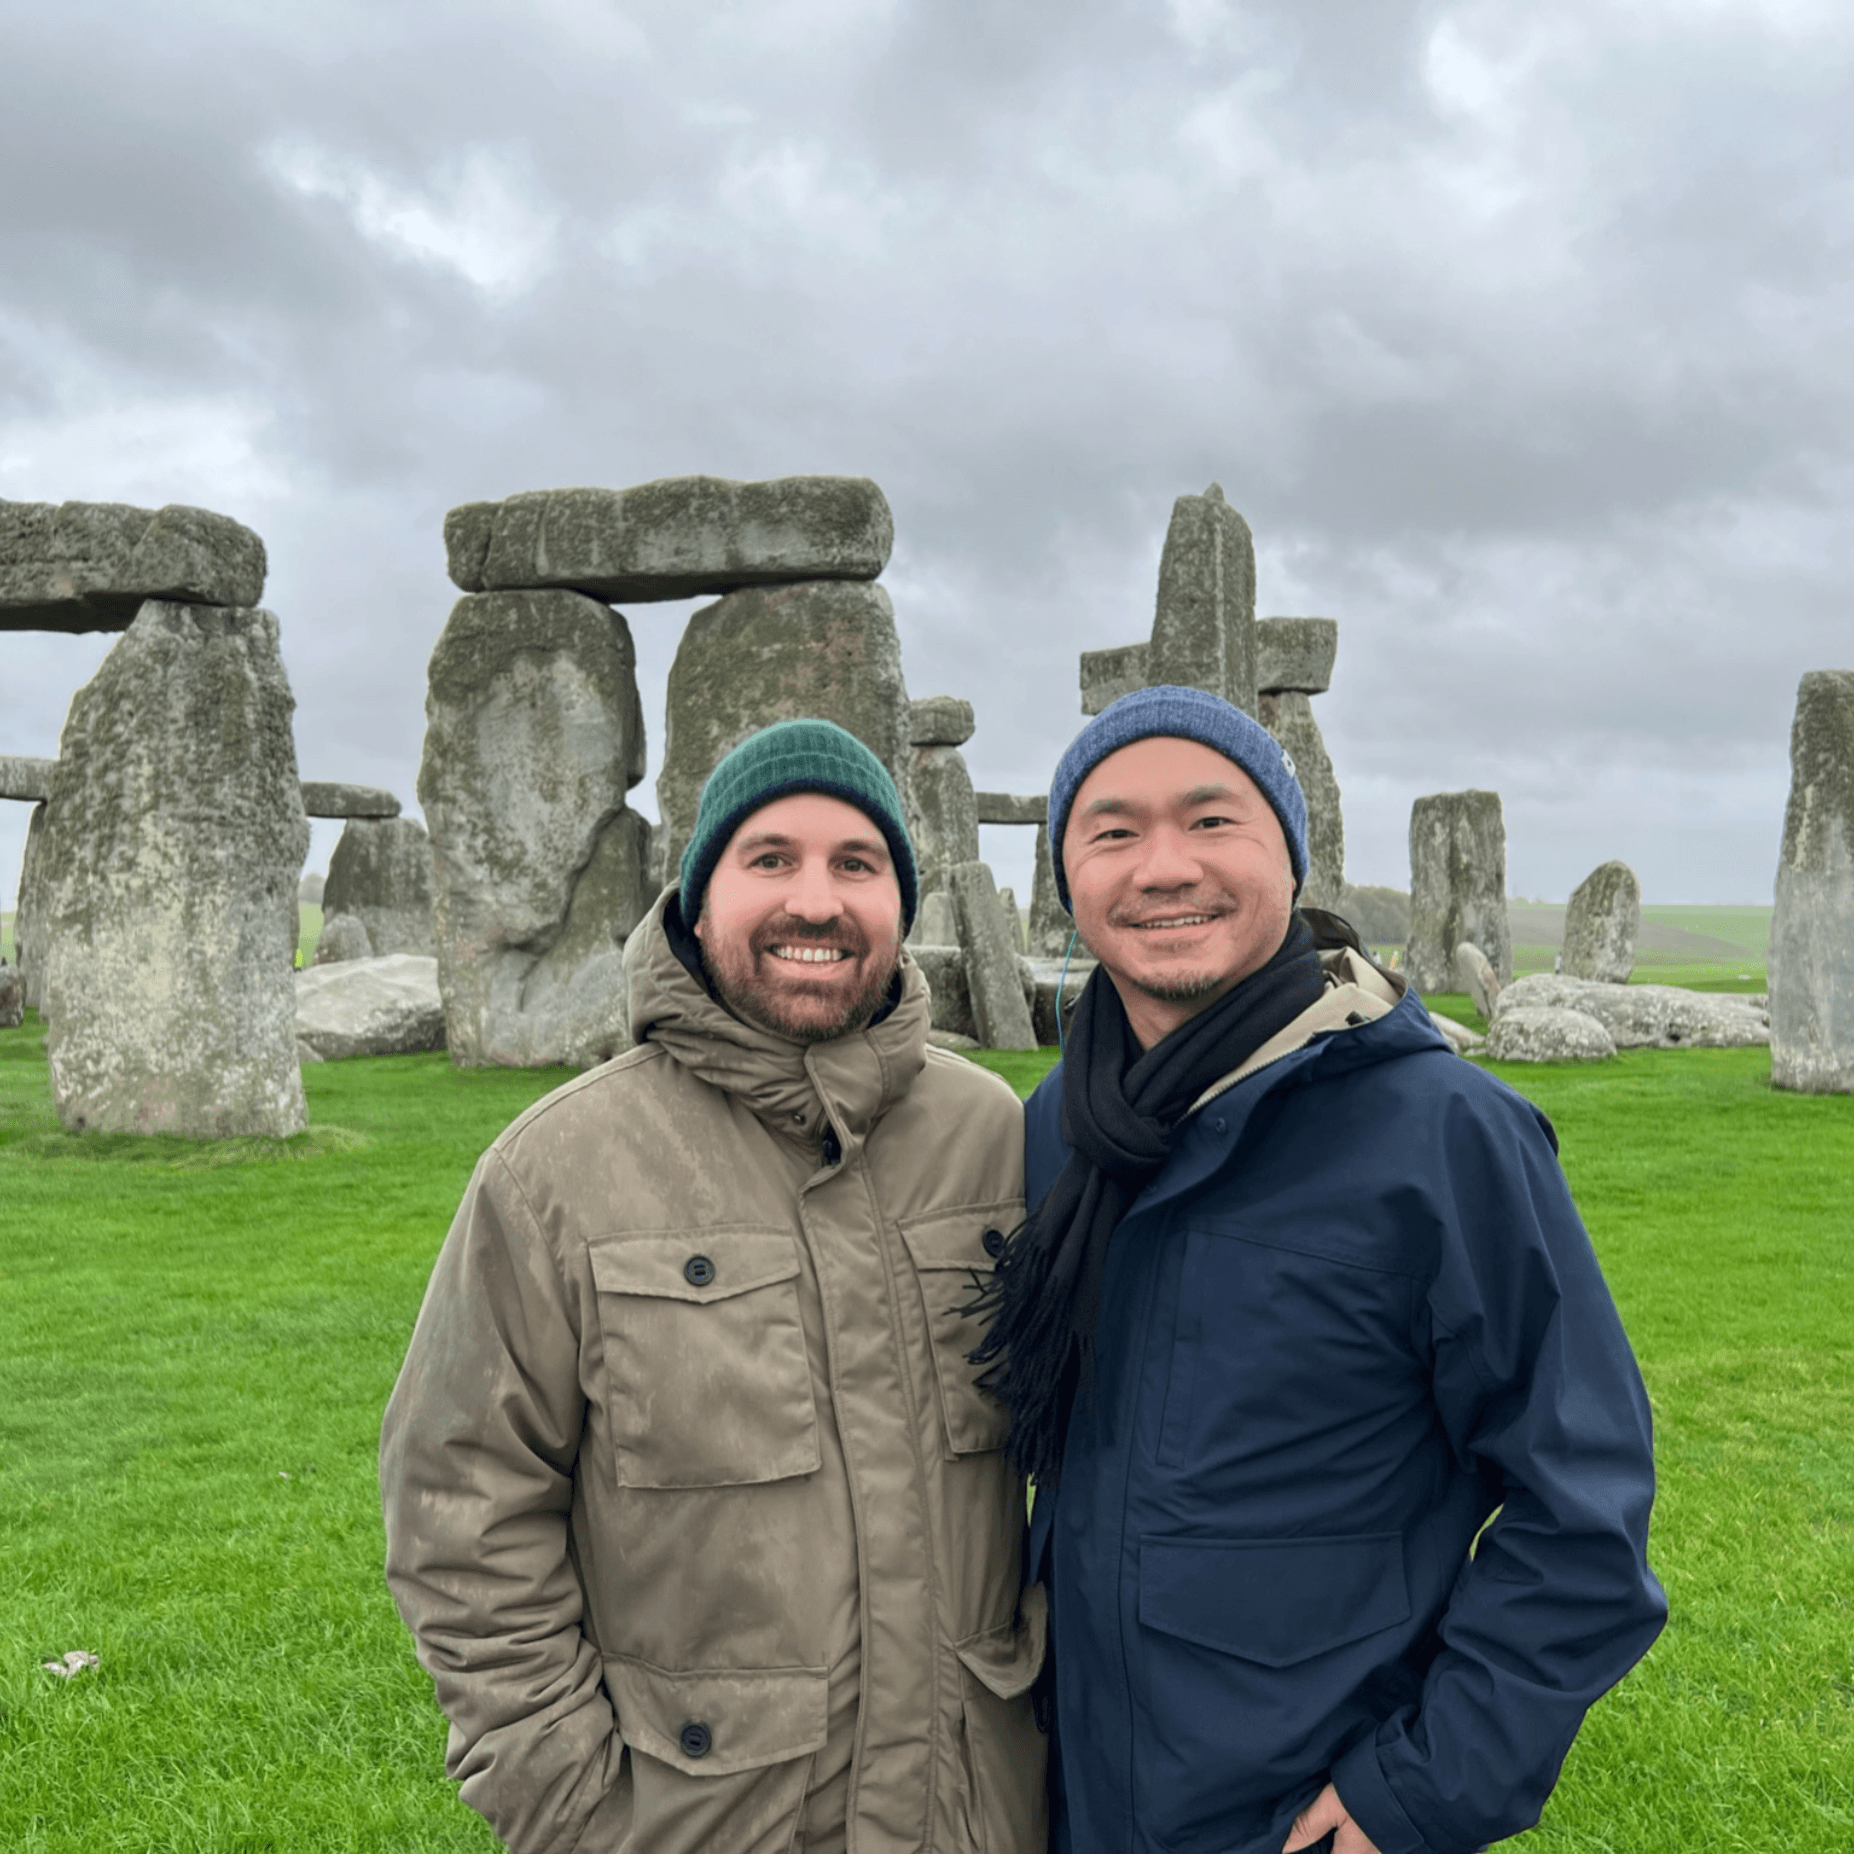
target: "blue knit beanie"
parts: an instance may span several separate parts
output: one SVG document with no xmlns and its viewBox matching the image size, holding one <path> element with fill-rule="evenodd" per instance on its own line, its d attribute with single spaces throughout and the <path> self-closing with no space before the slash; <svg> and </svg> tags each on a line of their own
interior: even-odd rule
<svg viewBox="0 0 1854 1854">
<path fill-rule="evenodd" d="M 1307 809 L 1291 757 L 1259 722 L 1206 690 L 1158 684 L 1122 696 L 1093 718 L 1073 741 L 1058 764 L 1049 792 L 1048 825 L 1054 878 L 1060 901 L 1072 912 L 1062 855 L 1062 837 L 1075 794 L 1093 768 L 1114 751 L 1148 737 L 1178 737 L 1201 743 L 1232 761 L 1249 776 L 1278 816 L 1286 840 L 1298 894 L 1307 874 Z"/>
<path fill-rule="evenodd" d="M 821 718 L 778 722 L 750 736 L 720 761 L 703 787 L 693 834 L 680 863 L 680 904 L 683 921 L 692 926 L 699 917 L 707 884 L 729 841 L 747 817 L 778 798 L 799 793 L 818 793 L 839 799 L 861 810 L 880 830 L 888 847 L 901 895 L 903 932 L 912 924 L 917 902 L 916 866 L 899 795 L 889 773 L 871 750 L 842 727 Z"/>
</svg>

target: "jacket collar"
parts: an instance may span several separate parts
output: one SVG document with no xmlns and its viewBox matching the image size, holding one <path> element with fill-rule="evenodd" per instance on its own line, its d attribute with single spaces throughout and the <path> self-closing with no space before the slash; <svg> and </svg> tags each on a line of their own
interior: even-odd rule
<svg viewBox="0 0 1854 1854">
<path fill-rule="evenodd" d="M 1215 1081 L 1192 1105 L 1190 1112 L 1197 1111 L 1244 1080 L 1312 1044 L 1315 1039 L 1363 1027 L 1389 1015 L 1409 993 L 1406 980 L 1386 972 L 1353 947 L 1343 945 L 1321 951 L 1326 987 L 1322 997 L 1249 1055 L 1243 1063 Z M 1418 1042 L 1447 1041 L 1428 1024 L 1428 1035 L 1418 1037 Z"/>
<path fill-rule="evenodd" d="M 687 1071 L 733 1097 L 778 1134 L 813 1145 L 828 1122 L 847 1152 L 860 1145 L 881 1114 L 905 1095 L 924 1066 L 930 1005 L 925 979 L 904 948 L 899 1000 L 885 1017 L 863 1031 L 825 1043 L 802 1045 L 741 1019 L 721 1003 L 677 955 L 665 926 L 665 913 L 677 894 L 674 884 L 664 891 L 626 945 L 627 988 L 633 1039 L 657 1043 Z"/>
</svg>

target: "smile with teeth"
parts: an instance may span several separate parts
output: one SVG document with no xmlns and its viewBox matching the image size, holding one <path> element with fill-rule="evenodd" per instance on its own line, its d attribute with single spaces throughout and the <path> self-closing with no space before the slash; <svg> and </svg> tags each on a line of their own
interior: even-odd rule
<svg viewBox="0 0 1854 1854">
<path fill-rule="evenodd" d="M 1132 923 L 1137 928 L 1143 930 L 1179 928 L 1208 924 L 1216 917 L 1208 914 L 1189 914 L 1179 916 L 1158 918 Z"/>
<path fill-rule="evenodd" d="M 769 954 L 775 958 L 803 963 L 833 963 L 849 959 L 851 955 L 846 949 L 820 946 L 778 945 L 766 949 Z"/>
</svg>

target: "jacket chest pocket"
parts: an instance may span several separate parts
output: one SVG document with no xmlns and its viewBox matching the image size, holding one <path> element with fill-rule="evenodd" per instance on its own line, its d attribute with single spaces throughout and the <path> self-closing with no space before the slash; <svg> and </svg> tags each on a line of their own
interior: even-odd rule
<svg viewBox="0 0 1854 1854">
<path fill-rule="evenodd" d="M 614 1239 L 592 1244 L 590 1255 L 599 1304 L 619 1484 L 639 1488 L 703 1488 L 777 1481 L 814 1472 L 821 1462 L 816 1412 L 798 1292 L 799 1261 L 795 1241 L 787 1231 L 735 1228 Z"/>
<path fill-rule="evenodd" d="M 1000 1449 L 1009 1424 L 1004 1406 L 977 1386 L 978 1370 L 968 1358 L 985 1335 L 986 1321 L 969 1310 L 987 1284 L 1005 1240 L 1024 1218 L 1021 1199 L 985 1205 L 960 1207 L 900 1221 L 899 1229 L 915 1270 L 924 1308 L 948 1457 Z"/>
</svg>

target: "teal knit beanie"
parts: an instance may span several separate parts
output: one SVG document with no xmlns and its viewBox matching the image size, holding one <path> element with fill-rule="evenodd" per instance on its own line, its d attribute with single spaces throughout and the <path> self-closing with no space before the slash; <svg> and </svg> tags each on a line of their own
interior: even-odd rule
<svg viewBox="0 0 1854 1854">
<path fill-rule="evenodd" d="M 775 799 L 798 793 L 819 793 L 842 800 L 863 812 L 880 830 L 889 849 L 901 896 L 903 933 L 911 927 L 917 903 L 917 874 L 912 846 L 906 831 L 899 794 L 887 770 L 868 748 L 837 724 L 821 719 L 797 719 L 776 723 L 747 738 L 718 764 L 703 788 L 693 835 L 680 864 L 680 902 L 683 921 L 692 927 L 699 916 L 706 887 L 727 844 L 747 817 Z"/>
</svg>

